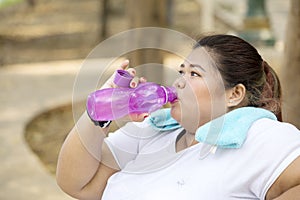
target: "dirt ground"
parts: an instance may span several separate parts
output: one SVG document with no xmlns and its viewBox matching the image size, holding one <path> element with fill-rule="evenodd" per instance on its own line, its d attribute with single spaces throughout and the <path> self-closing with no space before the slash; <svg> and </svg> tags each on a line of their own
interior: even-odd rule
<svg viewBox="0 0 300 200">
<path fill-rule="evenodd" d="M 55 174 L 58 154 L 62 144 L 68 133 L 74 125 L 72 114 L 72 109 L 71 105 L 65 105 L 45 112 L 33 119 L 27 126 L 25 130 L 25 138 L 29 145 L 33 151 L 39 157 L 51 174 Z"/>
<path fill-rule="evenodd" d="M 32 8 L 25 3 L 0 10 L 0 66 L 21 63 L 28 63 L 55 60 L 61 60 L 85 58 L 88 54 L 100 41 L 104 39 L 99 36 L 101 31 L 100 16 L 101 1 L 97 0 L 36 0 L 36 6 Z M 25 132 L 25 138 L 31 148 L 46 166 L 50 173 L 55 174 L 58 153 L 67 134 L 74 124 L 72 113 L 71 101 L 70 104 L 49 110 L 35 117 L 27 126 Z M 185 33 L 191 36 L 196 33 L 199 33 L 200 24 L 200 5 L 192 0 L 184 1 L 174 0 L 173 23 L 171 28 Z M 109 23 L 107 28 L 109 36 L 122 31 L 126 30 L 129 26 L 124 9 L 126 0 L 110 0 L 110 8 Z"/>
</svg>

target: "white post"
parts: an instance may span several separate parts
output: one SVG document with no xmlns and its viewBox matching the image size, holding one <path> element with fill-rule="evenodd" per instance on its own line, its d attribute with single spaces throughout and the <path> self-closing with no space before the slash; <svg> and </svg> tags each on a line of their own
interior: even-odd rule
<svg viewBox="0 0 300 200">
<path fill-rule="evenodd" d="M 213 31 L 215 30 L 214 13 L 215 0 L 198 0 L 198 1 L 202 6 L 201 13 L 202 11 L 201 22 L 201 31 L 204 32 L 208 32 Z"/>
</svg>

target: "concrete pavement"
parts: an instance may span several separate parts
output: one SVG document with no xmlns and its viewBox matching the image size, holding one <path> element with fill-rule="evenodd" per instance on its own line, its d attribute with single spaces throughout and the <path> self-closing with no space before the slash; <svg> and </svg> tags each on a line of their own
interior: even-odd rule
<svg viewBox="0 0 300 200">
<path fill-rule="evenodd" d="M 77 101 L 82 101 L 92 89 L 89 80 L 98 80 L 100 72 L 109 64 L 119 67 L 121 60 L 117 60 L 111 63 L 112 59 L 106 58 L 107 59 L 88 60 L 90 61 L 76 60 L 62 61 L 39 63 L 29 64 L 13 65 L 0 68 L 0 147 L 0 156 L 1 160 L 0 171 L 0 200 L 64 200 L 73 199 L 62 192 L 56 183 L 55 177 L 49 173 L 43 164 L 39 159 L 31 150 L 24 138 L 24 131 L 27 123 L 38 114 L 62 105 L 66 105 L 71 103 L 73 99 L 73 90 Z M 80 71 L 82 81 L 74 91 L 74 85 Z M 114 71 L 113 66 L 108 69 Z"/>
<path fill-rule="evenodd" d="M 52 200 L 63 200 L 72 199 L 63 193 L 56 184 L 55 179 L 51 174 L 47 172 L 40 160 L 32 152 L 28 146 L 23 136 L 26 124 L 37 114 L 41 112 L 67 102 L 71 102 L 72 89 L 75 75 L 80 65 L 81 61 L 71 61 L 67 62 L 57 62 L 33 64 L 9 66 L 0 69 L 0 86 L 1 90 L 0 97 L 0 142 L 1 146 L 0 155 L 1 159 L 0 172 L 0 200 L 31 200 L 35 199 Z"/>
</svg>

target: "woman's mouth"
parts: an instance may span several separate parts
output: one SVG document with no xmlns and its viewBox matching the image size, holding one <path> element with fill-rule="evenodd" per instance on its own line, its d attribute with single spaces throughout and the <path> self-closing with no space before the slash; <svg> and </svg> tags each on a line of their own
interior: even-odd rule
<svg viewBox="0 0 300 200">
<path fill-rule="evenodd" d="M 178 103 L 179 99 L 177 99 L 175 100 L 171 102 L 170 102 L 172 106 L 177 103 Z"/>
</svg>

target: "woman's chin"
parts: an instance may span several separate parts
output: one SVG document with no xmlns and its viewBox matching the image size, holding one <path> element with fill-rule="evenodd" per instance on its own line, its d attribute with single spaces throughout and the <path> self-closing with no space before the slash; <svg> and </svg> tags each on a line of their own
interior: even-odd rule
<svg viewBox="0 0 300 200">
<path fill-rule="evenodd" d="M 181 113 L 179 109 L 177 107 L 173 107 L 172 105 L 171 110 L 171 114 L 172 118 L 173 118 L 178 122 L 180 122 L 181 117 Z"/>
</svg>

